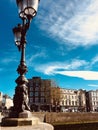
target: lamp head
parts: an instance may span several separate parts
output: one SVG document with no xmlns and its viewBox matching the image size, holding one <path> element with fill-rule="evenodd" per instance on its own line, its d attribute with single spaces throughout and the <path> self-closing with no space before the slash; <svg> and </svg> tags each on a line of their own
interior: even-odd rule
<svg viewBox="0 0 98 130">
<path fill-rule="evenodd" d="M 18 26 L 14 28 L 13 27 L 13 31 L 15 38 L 15 44 L 16 44 L 18 48 L 20 48 L 21 44 L 21 37 L 22 33 L 21 35 L 22 29 L 22 28 L 21 24 L 18 24 Z M 20 50 L 21 49 L 19 49 L 19 50 Z"/>
<path fill-rule="evenodd" d="M 41 1 L 39 0 L 16 0 L 17 5 L 19 9 L 19 16 L 23 19 L 31 19 L 35 16 L 36 16 L 39 2 Z"/>
</svg>

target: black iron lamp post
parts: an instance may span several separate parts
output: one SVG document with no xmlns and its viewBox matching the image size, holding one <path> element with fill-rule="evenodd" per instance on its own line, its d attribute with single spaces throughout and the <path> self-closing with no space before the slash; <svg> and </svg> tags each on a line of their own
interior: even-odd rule
<svg viewBox="0 0 98 130">
<path fill-rule="evenodd" d="M 21 53 L 21 57 L 19 67 L 18 65 L 17 71 L 19 75 L 19 76 L 16 80 L 17 85 L 15 90 L 15 94 L 13 100 L 14 105 L 13 107 L 13 111 L 11 115 L 11 117 L 16 117 L 14 118 L 21 117 L 28 117 L 28 113 L 30 110 L 29 106 L 28 105 L 28 90 L 27 85 L 28 81 L 25 77 L 25 75 L 27 71 L 27 67 L 25 61 L 25 55 L 26 39 L 26 34 L 28 29 L 29 29 L 32 18 L 37 14 L 37 10 L 38 6 L 40 0 L 16 0 L 18 8 L 19 8 L 19 16 L 22 20 L 22 24 L 18 24 L 13 30 L 13 32 L 15 36 L 15 42 L 18 48 Z"/>
</svg>

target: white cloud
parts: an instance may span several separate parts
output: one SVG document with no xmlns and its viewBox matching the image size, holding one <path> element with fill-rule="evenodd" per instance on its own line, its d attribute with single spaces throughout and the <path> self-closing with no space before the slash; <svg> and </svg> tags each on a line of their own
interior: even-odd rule
<svg viewBox="0 0 98 130">
<path fill-rule="evenodd" d="M 98 63 L 98 55 L 97 55 L 92 59 L 91 64 L 92 65 L 93 65 L 97 63 Z"/>
<path fill-rule="evenodd" d="M 77 69 L 81 68 L 81 67 L 85 69 L 85 67 L 87 67 L 89 63 L 84 60 L 75 59 L 74 58 L 70 64 L 69 63 L 70 67 L 69 69 L 75 69 L 73 70 Z"/>
<path fill-rule="evenodd" d="M 81 68 L 81 67 L 86 68 L 84 67 L 88 65 L 88 62 L 87 62 L 83 60 L 73 60 L 69 63 L 70 62 L 66 63 L 68 62 L 55 62 L 39 65 L 38 65 L 35 67 L 36 71 L 39 71 L 44 73 L 48 75 L 53 74 L 57 74 L 55 73 L 59 72 L 57 73 L 69 70 L 77 70 Z"/>
<path fill-rule="evenodd" d="M 64 43 L 69 45 L 68 41 L 69 43 L 70 41 L 70 45 L 75 46 L 86 46 L 86 47 L 91 45 L 98 44 L 98 6 L 98 0 L 86 0 L 82 1 L 78 0 L 69 0 L 71 1 L 63 0 L 58 0 L 58 1 L 55 5 L 55 1 L 51 1 L 51 3 L 46 4 L 46 3 L 44 4 L 42 13 L 41 14 L 39 17 L 41 24 L 39 25 L 41 29 L 45 30 L 46 31 L 53 37 L 56 39 L 60 38 L 59 39 Z M 49 6 L 49 10 L 48 8 Z M 45 16 L 45 20 L 44 18 Z M 47 10 L 49 11 L 46 11 Z"/>
<path fill-rule="evenodd" d="M 45 50 L 44 50 L 42 51 L 41 51 L 31 56 L 28 56 L 27 60 L 28 58 L 27 62 L 27 66 L 33 66 L 34 62 L 34 60 L 37 60 L 39 58 L 44 58 L 48 56 L 45 54 Z"/>
<path fill-rule="evenodd" d="M 98 87 L 98 84 L 88 84 L 88 86 L 93 87 Z"/>
<path fill-rule="evenodd" d="M 67 76 L 81 78 L 87 80 L 98 80 L 98 73 L 97 71 L 93 71 L 89 70 L 93 67 L 91 66 L 94 65 L 97 61 L 97 56 L 95 56 L 92 60 L 91 58 L 91 62 L 86 62 L 85 60 L 73 59 L 72 61 L 68 62 L 54 62 L 40 65 L 36 65 L 35 68 L 36 71 L 39 71 L 47 75 L 54 75 L 58 74 Z"/>
<path fill-rule="evenodd" d="M 56 72 L 56 73 L 68 76 L 74 77 L 81 78 L 85 80 L 98 80 L 98 72 L 94 71 L 61 71 L 63 72 L 59 71 L 61 72 Z"/>
<path fill-rule="evenodd" d="M 94 71 L 87 71 L 83 70 L 79 71 L 80 70 L 75 69 L 75 71 L 72 69 L 80 67 L 84 64 L 79 64 L 79 66 L 77 67 L 77 65 L 73 63 L 71 64 L 67 64 L 63 65 L 65 64 L 60 65 L 60 63 L 54 63 L 50 65 L 49 64 L 36 66 L 35 70 L 36 68 L 36 71 L 39 71 L 45 73 L 43 74 L 50 75 L 58 74 L 63 75 L 73 77 L 81 78 L 85 80 L 98 80 L 98 72 Z M 72 71 L 69 71 L 70 70 Z"/>
</svg>

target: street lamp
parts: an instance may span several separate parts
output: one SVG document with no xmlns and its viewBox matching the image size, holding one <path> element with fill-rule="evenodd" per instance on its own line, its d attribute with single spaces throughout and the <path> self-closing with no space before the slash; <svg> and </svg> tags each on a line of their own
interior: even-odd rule
<svg viewBox="0 0 98 130">
<path fill-rule="evenodd" d="M 25 118 L 29 117 L 30 109 L 28 105 L 28 90 L 27 85 L 28 81 L 25 77 L 25 75 L 27 71 L 27 67 L 25 61 L 25 55 L 26 39 L 26 34 L 28 29 L 29 29 L 32 18 L 37 14 L 38 5 L 40 0 L 16 0 L 17 5 L 19 9 L 19 16 L 22 20 L 22 24 L 18 24 L 14 29 L 13 27 L 13 31 L 15 38 L 15 43 L 21 53 L 21 57 L 19 67 L 18 65 L 17 71 L 19 75 L 19 76 L 16 80 L 17 85 L 15 90 L 15 94 L 13 100 L 14 107 L 13 105 L 13 110 L 10 115 L 12 117 L 16 118 L 20 117 L 21 118 Z"/>
</svg>

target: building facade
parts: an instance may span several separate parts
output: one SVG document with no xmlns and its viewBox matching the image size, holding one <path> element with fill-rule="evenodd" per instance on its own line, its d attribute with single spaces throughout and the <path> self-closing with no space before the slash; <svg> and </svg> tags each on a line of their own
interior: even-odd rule
<svg viewBox="0 0 98 130">
<path fill-rule="evenodd" d="M 4 93 L 0 92 L 0 110 L 2 108 L 2 104 L 3 94 Z"/>
<path fill-rule="evenodd" d="M 87 107 L 86 104 L 86 91 L 81 89 L 79 90 L 77 90 L 78 99 L 79 105 L 78 110 L 84 112 L 88 109 L 85 108 Z"/>
<path fill-rule="evenodd" d="M 5 109 L 11 109 L 9 108 L 13 106 L 13 99 L 7 95 L 3 95 L 2 102 L 2 108 Z"/>
<path fill-rule="evenodd" d="M 64 111 L 77 111 L 79 104 L 78 100 L 77 91 L 76 90 L 68 89 L 64 89 L 66 88 L 62 89 L 61 90 L 61 95 L 60 102 L 61 110 Z"/>
<path fill-rule="evenodd" d="M 29 83 L 28 84 L 28 91 L 29 99 L 29 103 L 31 110 L 38 111 L 47 109 L 47 107 L 49 107 L 51 103 L 50 94 L 51 80 L 46 79 L 42 79 L 39 77 L 33 77 L 32 79 L 28 79 Z"/>
<path fill-rule="evenodd" d="M 7 95 L 6 94 L 4 95 L 1 91 L 0 94 L 0 111 L 6 110 L 13 106 L 13 99 Z"/>
<path fill-rule="evenodd" d="M 98 90 L 93 91 L 93 90 L 89 91 L 88 92 L 88 98 L 87 96 L 89 103 L 88 108 L 89 106 L 89 111 L 98 111 Z"/>
<path fill-rule="evenodd" d="M 64 111 L 71 111 L 75 112 L 80 111 L 85 111 L 86 109 L 86 102 L 85 91 L 81 90 L 67 89 L 63 88 L 65 89 L 61 89 L 61 95 L 60 102 L 61 110 Z"/>
<path fill-rule="evenodd" d="M 41 77 L 33 77 L 30 79 L 28 79 L 29 83 L 28 82 L 28 87 L 29 103 L 31 110 L 38 111 L 42 110 L 43 111 L 48 111 L 46 110 L 53 111 L 58 111 L 56 110 L 63 111 L 71 111 L 75 112 L 80 111 L 78 112 L 83 112 L 88 111 L 86 112 L 93 111 L 98 111 L 98 90 L 94 91 L 88 91 L 88 92 L 84 90 L 80 89 L 79 90 L 73 89 L 69 89 L 57 87 L 54 83 L 53 85 L 52 82 L 50 79 L 41 79 Z"/>
</svg>

